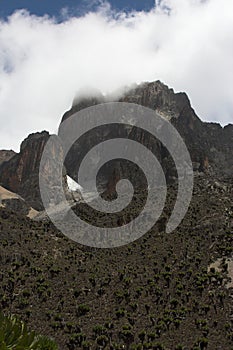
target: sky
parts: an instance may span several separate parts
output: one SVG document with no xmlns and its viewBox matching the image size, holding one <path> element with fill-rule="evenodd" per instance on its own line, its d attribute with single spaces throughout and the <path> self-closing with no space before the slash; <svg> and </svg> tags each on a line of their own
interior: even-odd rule
<svg viewBox="0 0 233 350">
<path fill-rule="evenodd" d="M 100 1 L 90 0 L 56 0 L 52 1 L 46 0 L 0 0 L 0 16 L 5 18 L 13 13 L 16 9 L 20 8 L 24 8 L 29 10 L 33 14 L 40 16 L 47 14 L 51 16 L 56 16 L 57 18 L 61 18 L 61 10 L 67 7 L 72 15 L 80 15 L 84 14 L 88 11 L 96 9 L 100 3 Z M 114 9 L 128 12 L 132 10 L 140 11 L 144 10 L 147 11 L 151 9 L 155 4 L 154 0 L 117 0 L 109 2 Z"/>
<path fill-rule="evenodd" d="M 72 104 L 74 96 L 81 92 L 96 89 L 108 93 L 129 85 L 146 81 L 160 80 L 177 92 L 184 91 L 188 94 L 192 105 L 199 117 L 205 121 L 213 121 L 225 125 L 233 121 L 233 0 L 201 0 L 111 1 L 87 0 L 73 1 L 58 0 L 54 1 L 38 0 L 0 0 L 0 149 L 13 149 L 18 151 L 21 141 L 33 132 L 47 130 L 52 133 L 56 132 L 63 114 Z"/>
</svg>

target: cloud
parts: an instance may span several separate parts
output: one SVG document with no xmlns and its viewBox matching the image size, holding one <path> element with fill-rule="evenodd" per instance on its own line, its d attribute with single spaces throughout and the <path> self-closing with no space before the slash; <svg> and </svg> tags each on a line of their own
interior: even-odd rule
<svg viewBox="0 0 233 350">
<path fill-rule="evenodd" d="M 102 2 L 94 12 L 89 11 L 78 17 L 72 17 L 68 9 L 63 10 L 64 21 L 60 22 L 48 16 L 37 17 L 24 10 L 16 11 L 7 21 L 1 20 L 0 28 L 0 148 L 11 148 L 18 149 L 20 142 L 31 132 L 47 129 L 55 133 L 63 114 L 70 107 L 75 94 L 87 86 L 107 93 L 126 85 L 159 79 L 177 91 L 187 92 L 198 115 L 204 120 L 219 122 L 223 125 L 232 122 L 233 116 L 233 71 L 232 67 L 233 55 L 233 0 L 161 0 L 156 2 L 156 6 L 148 12 L 135 12 L 127 13 L 114 11 L 108 3 Z"/>
</svg>

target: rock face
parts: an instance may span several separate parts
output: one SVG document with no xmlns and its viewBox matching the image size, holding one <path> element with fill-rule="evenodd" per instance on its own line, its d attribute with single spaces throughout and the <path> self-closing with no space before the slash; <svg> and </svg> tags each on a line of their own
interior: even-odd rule
<svg viewBox="0 0 233 350">
<path fill-rule="evenodd" d="M 10 160 L 16 153 L 12 150 L 0 150 L 0 165 L 4 162 Z"/>
<path fill-rule="evenodd" d="M 232 176 L 233 172 L 233 125 L 229 125 L 223 128 L 218 123 L 206 123 L 201 121 L 195 113 L 186 94 L 184 93 L 174 93 L 173 89 L 170 89 L 159 81 L 149 83 L 145 83 L 138 86 L 134 87 L 123 94 L 117 101 L 139 104 L 154 110 L 167 119 L 174 125 L 184 140 L 191 156 L 194 170 L 198 172 L 203 172 L 218 176 Z M 135 140 L 144 145 L 152 151 L 160 162 L 164 170 L 167 180 L 174 178 L 177 174 L 174 165 L 170 156 L 165 148 L 160 142 L 144 131 L 133 127 L 129 130 L 125 127 L 118 127 L 117 129 L 111 126 L 105 126 L 90 132 L 74 144 L 69 153 L 65 162 L 67 173 L 77 181 L 77 175 L 81 160 L 93 146 L 105 140 L 115 137 L 124 137 Z M 128 165 L 124 166 L 118 162 L 113 162 L 104 168 L 102 172 L 100 182 L 107 183 L 107 188 L 113 189 L 119 178 L 124 176 L 126 171 L 128 177 L 136 177 L 135 169 L 130 171 Z M 70 111 L 66 112 L 63 117 L 62 121 L 64 121 L 76 112 L 84 108 L 108 101 L 109 97 L 99 96 L 75 102 Z"/>
<path fill-rule="evenodd" d="M 49 137 L 49 133 L 45 131 L 44 132 L 32 134 L 30 135 L 22 142 L 19 153 L 14 155 L 11 159 L 5 162 L 0 165 L 0 184 L 7 189 L 20 195 L 26 200 L 29 205 L 38 210 L 42 209 L 40 198 L 39 187 L 39 180 L 38 175 L 41 156 L 45 145 Z"/>
<path fill-rule="evenodd" d="M 7 161 L 0 165 L 0 185 L 11 191 L 20 195 L 27 203 L 31 207 L 39 211 L 43 209 L 43 206 L 40 193 L 39 182 L 39 175 L 40 163 L 44 148 L 50 136 L 47 130 L 29 135 L 22 143 L 20 148 L 20 152 Z M 54 142 L 53 147 L 54 152 L 44 165 L 42 172 L 43 179 L 50 184 L 50 192 L 46 193 L 50 205 L 55 204 L 60 202 L 59 193 L 59 184 L 55 183 L 54 178 L 54 172 L 57 168 L 56 163 L 60 159 L 56 159 L 58 154 L 62 159 L 62 149 L 60 148 L 55 152 L 54 147 L 60 147 L 59 143 Z M 64 172 L 63 181 L 64 188 L 66 192 L 67 190 L 66 177 Z M 56 152 L 56 157 L 53 156 Z"/>
<path fill-rule="evenodd" d="M 75 99 L 72 108 L 63 115 L 62 122 L 76 112 L 87 107 L 112 100 L 123 102 L 134 103 L 148 107 L 168 119 L 177 129 L 183 138 L 189 150 L 195 172 L 203 172 L 222 177 L 226 176 L 231 177 L 233 173 L 233 125 L 229 125 L 223 128 L 219 124 L 202 122 L 195 113 L 186 94 L 182 93 L 176 93 L 161 82 L 158 81 L 135 86 L 122 94 L 120 98 L 105 97 L 100 94 L 89 98 Z M 15 154 L 11 151 L 0 151 L 0 185 L 22 196 L 30 206 L 38 210 L 42 210 L 42 204 L 40 196 L 38 176 L 41 157 L 44 147 L 49 137 L 49 132 L 45 131 L 29 135 L 22 143 L 19 154 Z M 82 137 L 75 143 L 66 157 L 65 164 L 67 174 L 77 181 L 77 175 L 80 163 L 83 158 L 93 146 L 105 140 L 117 137 L 129 138 L 139 142 L 151 150 L 160 162 L 164 170 L 167 180 L 173 179 L 176 175 L 176 170 L 170 155 L 163 145 L 149 134 L 135 127 L 129 128 L 124 126 L 116 128 L 108 125 L 88 133 Z M 120 177 L 126 177 L 133 182 L 141 184 L 143 176 L 132 164 L 115 160 L 103 167 L 100 173 L 100 184 L 104 186 L 111 193 Z M 44 172 L 45 177 L 52 178 L 53 167 L 48 163 Z M 56 199 L 56 183 L 50 193 L 56 203 L 60 199 Z M 92 165 L 95 166 L 95 158 Z"/>
<path fill-rule="evenodd" d="M 208 172 L 212 172 L 218 175 L 224 175 L 231 176 L 233 173 L 233 125 L 229 125 L 223 128 L 218 123 L 205 123 L 200 120 L 191 106 L 189 99 L 185 93 L 174 93 L 173 89 L 170 89 L 159 81 L 149 83 L 145 83 L 126 93 L 119 101 L 135 103 L 148 107 L 156 111 L 163 116 L 171 121 L 183 138 L 190 153 L 195 169 L 201 171 Z"/>
</svg>

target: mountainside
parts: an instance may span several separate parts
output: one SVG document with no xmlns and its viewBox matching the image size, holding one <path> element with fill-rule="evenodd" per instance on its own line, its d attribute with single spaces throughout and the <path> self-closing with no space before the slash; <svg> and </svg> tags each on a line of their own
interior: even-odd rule
<svg viewBox="0 0 233 350">
<path fill-rule="evenodd" d="M 170 234 L 165 233 L 164 226 L 160 220 L 145 236 L 130 244 L 116 249 L 97 249 L 84 247 L 66 238 L 49 222 L 36 222 L 4 208 L 0 208 L 0 258 L 1 262 L 0 285 L 0 306 L 5 313 L 9 312 L 17 315 L 39 333 L 53 337 L 61 350 L 91 349 L 132 350 L 137 349 L 150 350 L 231 350 L 233 346 L 233 322 L 232 288 L 233 266 L 232 262 L 233 244 L 233 209 L 232 205 L 233 183 L 225 183 L 222 187 L 210 179 L 198 175 L 195 182 L 194 194 L 190 208 L 180 227 Z M 171 207 L 176 194 L 175 186 L 170 186 L 168 192 L 167 211 Z"/>
<path fill-rule="evenodd" d="M 232 176 L 233 172 L 233 125 L 229 125 L 223 128 L 219 124 L 202 122 L 197 116 L 191 106 L 186 93 L 176 93 L 161 82 L 157 81 L 152 83 L 144 83 L 125 92 L 117 101 L 135 103 L 152 109 L 171 121 L 183 138 L 190 153 L 195 171 L 207 173 L 214 176 L 226 177 Z M 49 137 L 47 131 L 30 135 L 21 145 L 20 153 L 14 156 L 0 165 L 0 184 L 6 188 L 21 195 L 33 208 L 41 210 L 42 206 L 38 186 L 38 173 L 41 156 L 45 145 Z M 172 160 L 166 149 L 161 143 L 146 132 L 133 127 L 130 130 L 124 126 L 116 128 L 109 125 L 89 132 L 73 145 L 66 158 L 65 163 L 67 173 L 76 181 L 79 166 L 82 159 L 93 146 L 102 141 L 116 137 L 122 137 L 136 140 L 151 149 L 161 163 L 168 181 L 176 176 L 176 170 Z M 134 166 L 128 164 L 124 166 L 118 161 L 113 162 L 103 167 L 101 181 L 109 189 L 114 188 L 116 180 L 122 176 L 127 176 L 140 184 L 140 177 L 137 178 Z M 64 114 L 62 121 L 81 109 L 111 100 L 111 97 L 105 97 L 100 94 L 89 98 L 75 99 L 72 109 Z"/>
<path fill-rule="evenodd" d="M 193 162 L 194 170 L 201 172 L 206 172 L 220 176 L 231 176 L 233 173 L 233 125 L 229 125 L 223 128 L 219 124 L 202 122 L 197 116 L 191 106 L 188 98 L 185 93 L 176 93 L 160 82 L 160 80 L 152 83 L 145 83 L 134 88 L 126 92 L 118 101 L 138 104 L 154 110 L 167 119 L 174 125 L 183 138 L 191 156 Z M 81 160 L 90 149 L 99 142 L 116 137 L 121 137 L 135 140 L 148 147 L 155 154 L 162 165 L 167 178 L 175 176 L 175 170 L 171 159 L 164 146 L 145 131 L 133 127 L 130 131 L 127 127 L 120 126 L 117 127 L 108 125 L 89 132 L 72 147 L 66 159 L 65 165 L 68 173 L 71 177 L 76 178 Z M 81 100 L 77 100 L 69 111 L 63 116 L 62 121 L 64 121 L 76 112 L 84 108 L 88 107 L 111 100 L 111 97 L 98 96 L 98 97 Z M 113 163 L 112 167 L 107 169 L 104 175 L 106 183 L 110 181 L 116 172 L 121 173 L 117 165 Z"/>
<path fill-rule="evenodd" d="M 219 124 L 202 122 L 196 115 L 185 93 L 175 93 L 159 81 L 136 86 L 122 94 L 116 101 L 130 102 L 149 107 L 171 121 L 183 137 L 192 158 L 194 170 L 194 184 L 192 200 L 186 215 L 178 227 L 171 233 L 166 232 L 166 225 L 177 198 L 177 175 L 172 158 L 161 142 L 142 130 L 131 127 L 112 128 L 108 126 L 89 132 L 73 145 L 65 160 L 66 170 L 63 174 L 63 185 L 67 190 L 66 173 L 76 180 L 77 169 L 83 157 L 95 144 L 107 139 L 120 136 L 136 140 L 152 150 L 162 165 L 167 181 L 167 197 L 163 212 L 157 222 L 144 236 L 129 244 L 116 248 L 98 249 L 79 244 L 69 239 L 56 228 L 43 211 L 32 220 L 36 209 L 41 211 L 43 207 L 40 198 L 38 173 L 42 154 L 49 135 L 46 131 L 29 135 L 23 142 L 18 154 L 4 151 L 0 152 L 0 313 L 17 315 L 38 333 L 54 338 L 61 350 L 233 350 L 233 207 L 232 203 L 233 189 L 233 124 L 222 128 Z M 72 210 L 85 221 L 101 227 L 122 226 L 140 212 L 147 193 L 143 185 L 143 174 L 129 162 L 121 163 L 117 160 L 105 166 L 100 175 L 100 183 L 104 184 L 106 199 L 114 198 L 116 183 L 123 176 L 127 176 L 138 188 L 133 197 L 134 206 L 127 206 L 123 216 L 104 215 L 100 212 L 93 214 L 88 205 L 82 202 L 80 193 L 69 193 Z M 57 155 L 44 164 L 42 174 L 52 185 L 47 194 L 55 205 L 50 208 L 66 224 L 69 213 L 63 217 L 64 206 L 59 206 L 58 189 L 54 174 L 54 165 L 63 155 L 63 149 L 55 141 L 53 151 Z M 91 98 L 76 98 L 72 107 L 63 117 L 63 121 L 82 108 L 111 100 L 100 94 Z M 155 215 L 154 204 L 143 218 L 143 226 L 150 215 Z"/>
</svg>

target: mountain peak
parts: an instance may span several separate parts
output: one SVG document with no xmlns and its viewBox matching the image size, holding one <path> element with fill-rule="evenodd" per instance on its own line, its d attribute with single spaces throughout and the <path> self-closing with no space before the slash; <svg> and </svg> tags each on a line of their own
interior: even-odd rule
<svg viewBox="0 0 233 350">
<path fill-rule="evenodd" d="M 152 109 L 170 121 L 172 125 L 176 128 L 182 137 L 189 151 L 193 163 L 194 171 L 206 173 L 215 176 L 231 176 L 233 172 L 232 150 L 233 146 L 233 125 L 228 125 L 223 128 L 217 123 L 202 122 L 197 116 L 190 103 L 188 96 L 183 92 L 176 93 L 161 81 L 145 82 L 139 85 L 135 84 L 113 94 L 105 96 L 98 91 L 89 90 L 88 94 L 83 92 L 75 98 L 71 109 L 64 114 L 63 121 L 82 109 L 102 103 L 111 101 L 134 103 Z M 41 203 L 38 178 L 40 160 L 49 135 L 46 130 L 29 135 L 21 144 L 20 153 L 16 154 L 11 151 L 0 151 L 0 185 L 22 196 L 34 209 L 41 209 Z M 123 137 L 130 138 L 145 145 L 149 145 L 154 152 L 164 169 L 167 179 L 174 178 L 176 172 L 170 161 L 163 145 L 151 138 L 151 136 L 133 128 L 129 132 L 125 126 L 118 130 L 114 130 L 106 124 L 103 129 L 87 135 L 84 140 L 74 144 L 66 158 L 65 164 L 68 175 L 77 182 L 78 167 L 85 154 L 96 144 L 113 137 Z M 108 185 L 114 182 L 114 174 L 121 174 L 121 168 L 116 171 L 111 166 L 106 168 L 103 177 Z M 96 159 L 92 165 L 96 166 Z M 4 162 L 1 165 L 1 158 Z"/>
</svg>

